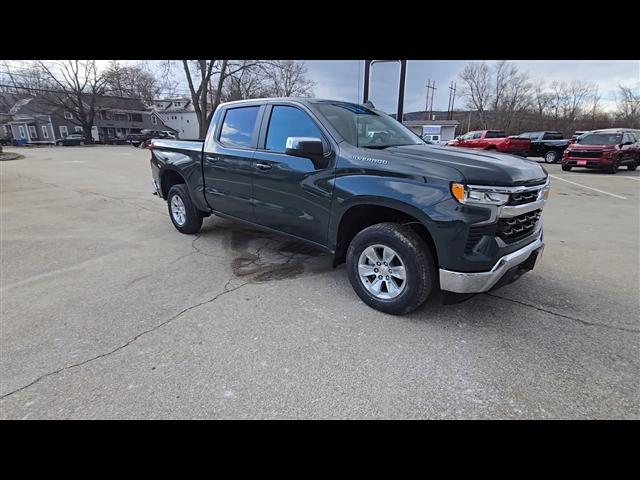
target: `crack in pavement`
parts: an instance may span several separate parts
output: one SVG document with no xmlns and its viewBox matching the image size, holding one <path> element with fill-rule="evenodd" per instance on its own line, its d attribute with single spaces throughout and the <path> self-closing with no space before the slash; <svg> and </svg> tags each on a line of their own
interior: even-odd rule
<svg viewBox="0 0 640 480">
<path fill-rule="evenodd" d="M 542 312 L 548 313 L 552 315 L 572 320 L 588 326 L 593 326 L 636 333 L 640 333 L 640 330 L 626 327 L 609 325 L 595 322 L 591 322 L 575 317 L 570 316 L 539 307 L 532 304 L 485 292 L 485 295 L 518 304 L 535 309 Z"/>
<path fill-rule="evenodd" d="M 201 238 L 201 234 L 197 234 L 191 244 L 192 248 L 196 251 L 192 253 L 198 253 L 209 257 L 220 258 L 225 258 L 225 256 L 224 255 L 220 255 L 207 253 L 203 251 L 195 245 L 196 241 L 200 239 Z"/>
<path fill-rule="evenodd" d="M 43 185 L 57 188 L 69 191 L 72 191 L 81 195 L 85 195 L 87 194 L 96 196 L 120 202 L 126 205 L 129 205 L 150 212 L 164 215 L 162 212 L 144 207 L 136 203 L 119 198 L 100 193 L 87 190 L 78 189 L 44 181 L 31 177 L 18 174 L 15 174 L 16 177 L 29 181 Z"/>
<path fill-rule="evenodd" d="M 143 336 L 156 330 L 172 322 L 185 313 L 199 307 L 213 302 L 225 294 L 235 291 L 252 282 L 246 282 L 236 287 L 229 289 L 227 287 L 234 277 L 231 277 L 225 284 L 223 291 L 208 300 L 197 303 L 186 308 L 162 322 L 151 328 L 139 333 L 125 343 L 109 351 L 95 356 L 78 363 L 72 364 L 42 375 L 31 382 L 10 392 L 0 396 L 0 401 L 14 394 L 24 390 L 36 384 L 44 379 L 62 372 L 68 370 L 82 366 L 101 358 L 109 356 L 125 348 Z"/>
</svg>

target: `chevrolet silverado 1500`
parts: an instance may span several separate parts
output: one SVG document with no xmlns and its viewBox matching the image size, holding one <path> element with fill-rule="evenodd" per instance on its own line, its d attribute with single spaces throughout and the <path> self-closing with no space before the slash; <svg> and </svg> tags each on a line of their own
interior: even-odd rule
<svg viewBox="0 0 640 480">
<path fill-rule="evenodd" d="M 449 142 L 447 145 L 468 148 L 487 150 L 495 150 L 499 152 L 515 154 L 526 157 L 529 153 L 531 141 L 527 138 L 521 138 L 517 136 L 507 136 L 505 132 L 500 130 L 485 130 L 481 131 L 472 131 Z"/>
<path fill-rule="evenodd" d="M 531 143 L 528 155 L 530 157 L 542 157 L 546 163 L 556 163 L 561 159 L 564 151 L 571 142 L 567 139 L 564 139 L 562 133 L 554 131 L 542 131 L 540 132 L 526 132 L 519 135 L 520 138 L 526 138 L 530 139 Z"/>
<path fill-rule="evenodd" d="M 537 163 L 492 151 L 477 151 L 426 144 L 402 124 L 376 109 L 340 101 L 286 98 L 247 100 L 222 104 L 215 110 L 205 142 L 154 139 L 150 145 L 153 192 L 167 201 L 169 215 L 176 229 L 188 235 L 198 232 L 204 218 L 212 214 L 237 220 L 309 243 L 334 255 L 334 265 L 345 262 L 348 277 L 357 295 L 372 308 L 397 315 L 417 309 L 436 288 L 463 295 L 459 298 L 494 289 L 514 280 L 534 266 L 543 248 L 542 214 L 549 188 L 547 172 Z"/>
</svg>

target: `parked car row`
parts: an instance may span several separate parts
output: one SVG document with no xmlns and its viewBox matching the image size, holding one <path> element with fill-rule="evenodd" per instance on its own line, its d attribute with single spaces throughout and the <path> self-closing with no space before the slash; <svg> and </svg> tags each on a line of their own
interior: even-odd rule
<svg viewBox="0 0 640 480">
<path fill-rule="evenodd" d="M 615 173 L 621 165 L 627 166 L 629 170 L 635 170 L 640 161 L 640 134 L 634 130 L 617 128 L 591 131 L 576 131 L 571 139 L 564 139 L 562 133 L 555 131 L 524 132 L 518 135 L 509 136 L 502 130 L 492 130 L 472 131 L 445 144 L 450 146 L 498 151 L 528 157 L 542 157 L 546 163 L 556 163 L 561 161 L 563 170 L 568 171 L 575 167 L 598 168 Z"/>
<path fill-rule="evenodd" d="M 483 130 L 481 131 L 472 131 L 447 143 L 450 146 L 488 150 L 495 150 L 499 152 L 508 153 L 525 156 L 529 153 L 531 140 L 527 138 L 523 138 L 516 136 L 507 136 L 505 132 L 500 130 Z"/>
<path fill-rule="evenodd" d="M 166 131 L 159 131 L 143 130 L 137 134 L 130 134 L 125 137 L 113 137 L 98 143 L 114 145 L 121 145 L 132 144 L 135 148 L 141 145 L 146 146 L 150 140 L 156 138 L 163 139 L 175 139 L 176 135 L 172 132 Z M 68 146 L 85 145 L 85 138 L 83 133 L 72 133 L 60 139 L 56 140 L 56 145 L 63 146 Z"/>
<path fill-rule="evenodd" d="M 126 141 L 135 147 L 146 147 L 152 139 L 176 139 L 176 135 L 172 132 L 166 131 L 161 131 L 143 130 L 138 134 L 129 134 Z"/>
</svg>

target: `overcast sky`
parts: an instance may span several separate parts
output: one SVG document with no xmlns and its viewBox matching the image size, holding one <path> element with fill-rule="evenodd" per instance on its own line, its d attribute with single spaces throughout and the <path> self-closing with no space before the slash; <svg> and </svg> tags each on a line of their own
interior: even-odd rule
<svg viewBox="0 0 640 480">
<path fill-rule="evenodd" d="M 543 79 L 550 83 L 555 80 L 562 81 L 582 80 L 598 83 L 602 107 L 608 110 L 615 109 L 615 92 L 618 84 L 622 84 L 640 89 L 640 61 L 555 61 L 512 61 L 521 69 L 528 72 L 533 79 Z M 427 80 L 434 80 L 437 88 L 434 98 L 434 110 L 446 110 L 449 92 L 448 87 L 451 81 L 457 81 L 458 93 L 462 83 L 456 78 L 468 61 L 411 61 L 407 62 L 407 71 L 404 112 L 424 110 L 425 106 Z M 306 62 L 310 78 L 316 82 L 315 96 L 319 97 L 362 102 L 363 74 L 364 62 L 360 60 L 314 60 Z M 383 63 L 374 65 L 371 72 L 370 97 L 376 107 L 388 112 L 396 112 L 399 75 L 399 63 Z M 184 75 L 179 65 L 175 66 L 174 75 L 184 86 L 183 92 L 187 91 Z M 456 98 L 456 107 L 463 108 L 463 99 Z"/>
<path fill-rule="evenodd" d="M 640 89 L 640 61 L 512 61 L 521 69 L 529 72 L 530 76 L 535 79 L 544 79 L 549 83 L 555 80 L 561 81 L 584 80 L 598 83 L 603 105 L 610 107 L 615 105 L 614 93 L 618 84 L 633 85 Z M 446 110 L 449 96 L 448 88 L 451 81 L 457 81 L 458 92 L 462 83 L 456 78 L 468 61 L 408 61 L 405 96 L 405 112 L 425 109 L 427 80 L 435 80 L 437 90 L 434 97 L 434 110 Z M 364 64 L 362 61 L 306 61 L 310 76 L 316 83 L 315 93 L 317 97 L 333 98 L 354 101 L 362 101 L 362 84 Z M 370 97 L 376 107 L 388 112 L 396 112 L 399 75 L 399 63 L 374 64 L 371 70 Z M 457 98 L 455 107 L 462 107 L 463 100 Z"/>
</svg>

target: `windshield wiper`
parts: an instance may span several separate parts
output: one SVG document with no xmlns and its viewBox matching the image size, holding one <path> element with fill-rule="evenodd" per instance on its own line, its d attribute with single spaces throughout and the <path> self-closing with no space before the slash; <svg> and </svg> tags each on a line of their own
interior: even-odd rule
<svg viewBox="0 0 640 480">
<path fill-rule="evenodd" d="M 415 144 L 392 144 L 390 145 L 368 145 L 360 146 L 360 148 L 375 149 L 385 149 L 391 147 L 403 146 L 412 145 L 417 145 Z"/>
</svg>

